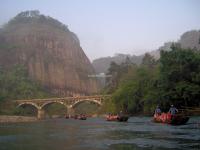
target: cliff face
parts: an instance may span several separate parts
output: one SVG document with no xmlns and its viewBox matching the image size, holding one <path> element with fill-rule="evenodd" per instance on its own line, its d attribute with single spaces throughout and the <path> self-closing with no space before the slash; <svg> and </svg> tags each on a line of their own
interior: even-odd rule
<svg viewBox="0 0 200 150">
<path fill-rule="evenodd" d="M 29 12 L 23 12 L 18 15 L 7 24 L 0 32 L 0 65 L 4 67 L 8 67 L 12 65 L 18 64 L 22 64 L 26 66 L 28 70 L 29 74 L 32 79 L 40 82 L 44 87 L 48 88 L 51 92 L 61 96 L 88 95 L 94 93 L 98 91 L 96 80 L 88 77 L 89 74 L 94 74 L 94 70 L 89 60 L 85 54 L 80 46 L 79 40 L 75 34 L 69 31 L 67 27 L 56 20 L 52 18 L 41 15 L 35 11 Z"/>
<path fill-rule="evenodd" d="M 179 41 L 179 44 L 180 42 L 182 48 L 188 48 L 200 50 L 200 30 L 190 30 L 192 31 L 185 32 L 181 37 Z"/>
</svg>

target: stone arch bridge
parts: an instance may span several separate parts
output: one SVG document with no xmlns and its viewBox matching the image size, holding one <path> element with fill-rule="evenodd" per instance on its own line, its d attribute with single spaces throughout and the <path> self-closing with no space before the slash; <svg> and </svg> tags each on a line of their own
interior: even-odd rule
<svg viewBox="0 0 200 150">
<path fill-rule="evenodd" d="M 100 107 L 102 104 L 103 100 L 104 100 L 110 96 L 108 95 L 97 95 L 93 96 L 82 96 L 72 97 L 54 98 L 39 99 L 23 100 L 15 100 L 16 105 L 17 103 L 17 107 L 19 107 L 25 105 L 30 105 L 34 106 L 37 110 L 37 118 L 40 119 L 44 118 L 45 110 L 44 108 L 48 105 L 52 104 L 53 103 L 59 103 L 63 105 L 67 108 L 67 114 L 72 115 L 74 112 L 74 108 L 79 104 L 85 101 L 89 101 L 98 104 Z"/>
</svg>

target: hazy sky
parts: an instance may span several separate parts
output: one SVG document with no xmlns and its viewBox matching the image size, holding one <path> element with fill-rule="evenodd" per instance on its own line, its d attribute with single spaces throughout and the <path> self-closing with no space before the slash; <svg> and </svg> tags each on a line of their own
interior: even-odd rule
<svg viewBox="0 0 200 150">
<path fill-rule="evenodd" d="M 117 53 L 126 53 L 138 55 L 148 51 L 155 50 L 165 42 L 170 41 L 176 41 L 183 32 L 193 29 L 200 30 L 200 0 L 0 0 L 0 25 L 4 24 L 18 13 L 27 10 L 39 10 L 42 14 L 50 16 L 60 21 L 68 26 L 70 30 L 77 34 L 80 40 L 82 48 L 90 60 L 104 56 L 111 56 Z"/>
</svg>

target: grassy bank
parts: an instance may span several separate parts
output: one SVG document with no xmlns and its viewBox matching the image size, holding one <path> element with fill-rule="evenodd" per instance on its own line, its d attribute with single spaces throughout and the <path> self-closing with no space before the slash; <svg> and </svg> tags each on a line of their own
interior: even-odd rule
<svg viewBox="0 0 200 150">
<path fill-rule="evenodd" d="M 4 115 L 0 115 L 0 123 L 9 123 L 24 122 L 32 122 L 37 121 L 37 118 L 35 117 L 19 116 L 12 116 Z"/>
</svg>

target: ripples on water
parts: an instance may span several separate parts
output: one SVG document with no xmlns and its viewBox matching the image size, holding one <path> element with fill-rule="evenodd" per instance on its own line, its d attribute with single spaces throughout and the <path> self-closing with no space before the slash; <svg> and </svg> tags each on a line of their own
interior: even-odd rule
<svg viewBox="0 0 200 150">
<path fill-rule="evenodd" d="M 152 150 L 150 149 L 157 150 L 200 150 L 200 117 L 194 117 L 189 120 L 188 124 L 180 126 L 174 126 L 163 124 L 158 124 L 151 122 L 151 118 L 147 117 L 133 117 L 129 119 L 127 123 L 113 122 L 107 122 L 102 118 L 90 118 L 86 120 L 61 119 L 49 120 L 39 122 L 29 123 L 3 124 L 0 125 L 0 150 Z"/>
</svg>

